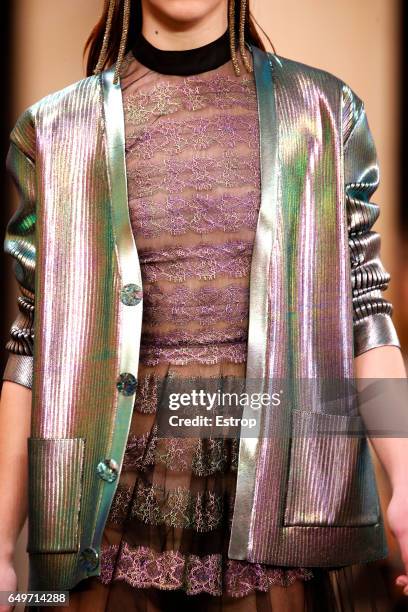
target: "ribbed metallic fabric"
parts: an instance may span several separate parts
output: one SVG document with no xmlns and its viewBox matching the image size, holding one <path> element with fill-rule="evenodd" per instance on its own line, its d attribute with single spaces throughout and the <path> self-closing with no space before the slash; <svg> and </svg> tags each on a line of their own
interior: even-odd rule
<svg viewBox="0 0 408 612">
<path fill-rule="evenodd" d="M 138 347 L 137 324 L 131 333 L 121 323 L 124 306 L 120 301 L 121 277 L 117 250 L 123 243 L 121 237 L 126 229 L 118 228 L 118 216 L 127 221 L 123 211 L 124 197 L 118 202 L 122 208 L 113 219 L 109 160 L 116 164 L 115 150 L 109 148 L 105 127 L 104 89 L 101 76 L 93 76 L 47 97 L 28 109 L 19 119 L 11 135 L 13 144 L 9 165 L 21 168 L 18 183 L 25 189 L 32 185 L 31 165 L 20 163 L 23 155 L 35 160 L 36 195 L 35 286 L 36 303 L 34 336 L 35 340 L 32 395 L 33 416 L 31 438 L 38 441 L 29 445 L 29 462 L 33 467 L 32 473 L 49 473 L 44 479 L 30 479 L 29 496 L 37 500 L 44 481 L 49 489 L 39 512 L 34 512 L 32 505 L 29 513 L 31 586 L 37 588 L 70 587 L 89 574 L 89 564 L 81 563 L 80 552 L 96 545 L 94 539 L 102 537 L 100 519 L 106 508 L 106 499 L 112 499 L 116 483 L 102 480 L 97 474 L 97 465 L 106 458 L 115 458 L 120 466 L 121 450 L 112 453 L 112 444 L 115 434 L 126 444 L 129 410 L 122 415 L 117 381 L 123 354 L 130 345 L 137 356 Z M 20 242 L 15 238 L 17 230 L 6 238 L 7 249 L 23 264 L 26 260 L 20 256 L 26 252 L 26 220 L 31 213 L 31 197 L 20 201 Z M 62 439 L 74 441 L 84 438 L 84 456 L 66 451 L 64 468 L 51 471 L 39 440 L 48 440 L 48 456 L 60 454 Z M 75 502 L 78 482 L 70 473 L 77 475 L 79 460 L 82 461 L 80 524 L 67 543 L 62 536 L 59 553 L 55 552 L 58 526 L 63 534 L 63 524 L 75 524 L 77 509 Z M 123 128 L 113 109 L 107 119 L 114 122 L 116 132 L 120 135 Z M 64 516 L 55 513 L 55 502 L 67 501 Z M 123 140 L 112 144 L 120 149 Z M 48 515 L 50 523 L 45 525 L 44 520 Z"/>
<path fill-rule="evenodd" d="M 18 313 L 10 331 L 10 338 L 5 346 L 10 354 L 3 376 L 3 380 L 10 380 L 31 388 L 32 384 L 34 341 L 34 307 L 35 257 L 36 197 L 34 155 L 33 144 L 30 140 L 30 134 L 20 134 L 20 147 L 11 141 L 6 163 L 10 175 L 19 193 L 19 206 L 8 223 L 4 246 L 4 250 L 14 258 L 14 271 L 20 291 L 18 298 Z"/>
<path fill-rule="evenodd" d="M 292 410 L 292 428 L 295 434 L 292 445 L 284 520 L 284 525 L 313 525 L 356 526 L 377 524 L 379 517 L 379 505 L 375 490 L 374 473 L 371 469 L 368 442 L 364 437 L 341 435 L 345 432 L 358 431 L 361 424 L 359 416 L 351 416 L 339 414 L 321 414 L 303 410 Z M 339 431 L 339 435 L 323 435 L 325 431 Z M 341 465 L 341 471 L 339 476 L 339 458 L 348 462 Z M 358 488 L 362 486 L 366 488 L 362 493 Z"/>
<path fill-rule="evenodd" d="M 32 518 L 27 547 L 28 552 L 76 552 L 78 547 L 80 502 L 84 449 L 85 440 L 81 438 L 67 439 L 37 439 L 32 437 L 28 439 L 29 451 L 29 479 L 36 484 L 29 498 L 29 514 Z M 68 513 L 67 508 L 72 509 Z"/>
<path fill-rule="evenodd" d="M 367 240 L 376 233 L 370 228 L 376 217 L 367 213 L 372 205 L 368 201 L 378 182 L 378 166 L 375 148 L 362 101 L 345 83 L 329 73 L 274 55 L 268 55 L 269 64 L 258 50 L 254 48 L 261 132 L 262 201 L 252 267 L 247 377 L 256 380 L 250 387 L 251 392 L 273 394 L 275 381 L 296 379 L 339 380 L 354 377 L 354 356 L 382 344 L 400 345 L 391 317 L 391 306 L 385 299 L 379 304 L 378 291 L 386 288 L 388 279 L 377 273 L 381 268 L 378 239 L 368 247 Z M 312 403 L 302 395 L 302 387 L 294 382 L 290 395 L 279 410 L 269 411 L 260 422 L 257 439 L 241 439 L 237 492 L 229 551 L 230 557 L 270 563 L 334 566 L 380 558 L 387 554 L 381 514 L 367 525 L 368 508 L 377 495 L 372 464 L 365 445 L 339 444 L 337 436 L 328 435 L 323 446 L 315 443 L 322 421 L 329 432 L 336 415 L 328 414 L 322 390 L 320 396 L 318 386 Z M 289 442 L 301 435 L 302 418 L 295 418 L 295 408 L 308 420 L 308 435 L 300 446 Z M 359 417 L 347 415 L 358 406 L 348 406 L 343 430 L 347 432 Z M 357 479 L 353 486 L 354 496 L 348 497 L 351 478 Z M 294 482 L 302 483 L 302 489 L 294 493 Z M 249 406 L 243 416 L 251 416 Z"/>
<path fill-rule="evenodd" d="M 400 345 L 391 317 L 392 307 L 381 295 L 390 280 L 379 259 L 379 238 L 371 228 L 378 215 L 378 207 L 368 201 L 379 181 L 376 154 L 362 101 L 342 80 L 327 72 L 252 47 L 259 111 L 262 195 L 251 268 L 247 374 L 251 392 L 274 392 L 274 379 L 293 379 L 290 397 L 281 410 L 265 412 L 255 436 L 240 442 L 237 489 L 229 553 L 231 558 L 284 565 L 335 566 L 381 558 L 387 551 L 373 470 L 365 440 L 340 436 L 316 436 L 336 425 L 345 433 L 363 423 L 345 408 L 342 414 L 331 414 L 318 392 L 311 403 L 303 398 L 297 379 L 345 379 L 354 376 L 354 356 L 382 344 Z M 142 296 L 139 262 L 128 215 L 122 98 L 119 84 L 113 85 L 114 66 L 97 76 L 88 77 L 40 100 L 22 114 L 12 132 L 8 163 L 20 192 L 20 206 L 7 229 L 5 248 L 18 262 L 17 279 L 35 298 L 33 376 L 33 419 L 29 447 L 31 500 L 44 500 L 30 509 L 30 589 L 70 588 L 87 576 L 99 574 L 98 555 L 103 530 L 117 481 L 103 478 L 97 468 L 104 459 L 114 460 L 121 469 L 134 399 L 133 383 L 137 377 L 143 299 L 130 306 L 121 301 L 122 289 L 134 285 Z M 14 380 L 25 385 L 29 377 L 15 361 Z M 20 319 L 22 328 L 27 329 L 27 319 Z M 14 379 L 10 361 L 8 380 Z"/>
<path fill-rule="evenodd" d="M 361 112 L 353 127 L 352 132 L 347 138 L 344 147 L 344 178 L 351 267 L 353 313 L 354 327 L 354 356 L 359 355 L 369 349 L 383 344 L 398 345 L 398 339 L 390 320 L 393 310 L 392 304 L 381 293 L 389 286 L 390 274 L 385 270 L 380 258 L 381 236 L 371 228 L 380 214 L 379 205 L 369 200 L 378 187 L 380 179 L 379 166 L 374 142 L 368 126 L 367 117 L 362 106 Z"/>
<path fill-rule="evenodd" d="M 33 356 L 27 355 L 21 355 L 10 353 L 3 374 L 3 380 L 9 380 L 25 386 L 31 390 L 32 388 L 33 366 Z M 13 330 L 11 330 L 12 334 Z"/>
</svg>

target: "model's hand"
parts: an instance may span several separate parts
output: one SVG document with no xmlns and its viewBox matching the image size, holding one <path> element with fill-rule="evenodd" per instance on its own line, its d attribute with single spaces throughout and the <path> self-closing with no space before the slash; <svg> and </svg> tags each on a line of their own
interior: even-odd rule
<svg viewBox="0 0 408 612">
<path fill-rule="evenodd" d="M 402 560 L 405 568 L 405 572 L 396 578 L 396 584 L 403 587 L 403 593 L 408 596 L 408 489 L 401 491 L 395 491 L 391 498 L 387 511 L 387 518 L 389 526 L 393 534 L 396 538 L 399 546 Z"/>
<path fill-rule="evenodd" d="M 17 591 L 17 576 L 14 567 L 12 563 L 8 558 L 4 559 L 0 558 L 0 591 Z M 0 612 L 11 612 L 15 609 L 15 604 L 0 604 Z"/>
</svg>

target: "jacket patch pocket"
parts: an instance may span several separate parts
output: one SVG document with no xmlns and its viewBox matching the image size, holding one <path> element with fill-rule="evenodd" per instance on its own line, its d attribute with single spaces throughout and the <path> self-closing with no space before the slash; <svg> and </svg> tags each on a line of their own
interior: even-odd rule
<svg viewBox="0 0 408 612">
<path fill-rule="evenodd" d="M 364 433 L 364 424 L 361 417 L 335 414 L 315 413 L 302 410 L 293 410 L 292 433 L 286 501 L 284 516 L 284 525 L 325 526 L 359 526 L 377 524 L 380 517 L 380 509 L 374 469 L 367 440 Z"/>
<path fill-rule="evenodd" d="M 77 552 L 80 543 L 79 521 L 85 442 L 85 438 L 65 438 L 55 439 L 35 438 L 29 437 L 28 442 L 28 465 L 29 469 L 28 536 L 27 552 L 33 553 L 52 552 Z"/>
</svg>

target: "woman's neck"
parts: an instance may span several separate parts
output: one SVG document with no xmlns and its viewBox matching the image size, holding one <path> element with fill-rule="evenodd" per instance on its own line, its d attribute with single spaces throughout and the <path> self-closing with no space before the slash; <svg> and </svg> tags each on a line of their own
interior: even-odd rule
<svg viewBox="0 0 408 612">
<path fill-rule="evenodd" d="M 203 46 L 220 37 L 228 27 L 228 3 L 224 0 L 218 1 L 212 0 L 207 3 L 191 2 L 187 1 L 179 2 L 144 0 L 143 4 L 142 27 L 142 33 L 145 39 L 158 49 L 180 51 Z"/>
<path fill-rule="evenodd" d="M 137 35 L 132 46 L 132 52 L 135 58 L 142 64 L 150 69 L 163 74 L 188 75 L 196 74 L 215 69 L 229 61 L 231 58 L 229 30 L 228 27 L 220 36 L 203 45 L 199 46 L 195 45 L 191 48 L 179 49 L 161 49 L 152 44 L 141 32 Z"/>
</svg>

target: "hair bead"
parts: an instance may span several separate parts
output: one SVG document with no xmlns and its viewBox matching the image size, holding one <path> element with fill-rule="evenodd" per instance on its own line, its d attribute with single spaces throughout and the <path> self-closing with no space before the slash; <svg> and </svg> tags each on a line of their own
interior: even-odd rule
<svg viewBox="0 0 408 612">
<path fill-rule="evenodd" d="M 248 72 L 252 72 L 252 67 L 249 60 L 247 55 L 247 51 L 245 45 L 245 22 L 246 16 L 247 0 L 240 0 L 240 18 L 239 39 L 240 53 L 245 67 Z"/>
<path fill-rule="evenodd" d="M 113 83 L 117 83 L 123 59 L 126 51 L 126 47 L 129 27 L 130 15 L 130 7 L 131 0 L 124 0 L 123 19 L 123 24 L 118 56 L 115 67 L 115 72 L 114 76 Z"/>
<path fill-rule="evenodd" d="M 229 29 L 230 43 L 231 57 L 235 72 L 238 77 L 240 74 L 240 68 L 236 53 L 236 47 L 235 24 L 235 8 L 236 0 L 229 0 Z"/>
<path fill-rule="evenodd" d="M 107 17 L 102 45 L 97 64 L 94 71 L 94 74 L 98 74 L 101 71 L 105 61 L 108 44 L 111 30 L 114 8 L 115 4 L 115 0 L 105 0 L 104 13 L 107 11 Z"/>
</svg>

